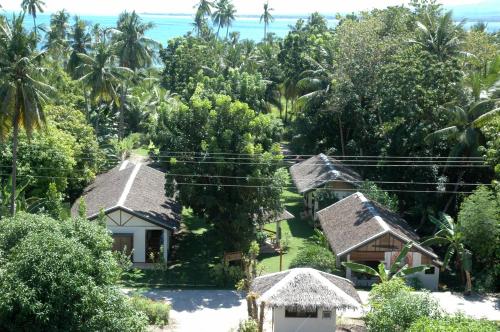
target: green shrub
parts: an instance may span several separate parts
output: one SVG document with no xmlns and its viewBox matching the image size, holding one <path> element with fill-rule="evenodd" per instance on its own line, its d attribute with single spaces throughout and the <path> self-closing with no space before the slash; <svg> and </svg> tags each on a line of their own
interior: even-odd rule
<svg viewBox="0 0 500 332">
<path fill-rule="evenodd" d="M 389 281 L 375 285 L 370 293 L 369 302 L 371 307 L 370 311 L 365 317 L 365 322 L 369 331 L 386 332 L 393 332 L 406 331 L 414 322 L 422 317 L 437 318 L 440 313 L 439 304 L 427 293 L 413 293 L 411 288 L 405 285 L 404 281 L 398 278 L 395 278 Z"/>
<path fill-rule="evenodd" d="M 106 229 L 98 224 L 81 219 L 57 221 L 49 217 L 20 213 L 14 218 L 4 218 L 0 223 L 0 288 L 0 331 L 144 331 L 147 324 L 146 317 L 133 309 L 126 297 L 115 285 L 120 275 L 120 269 L 111 252 L 112 240 Z"/>
<path fill-rule="evenodd" d="M 210 273 L 213 279 L 217 286 L 224 287 L 234 287 L 240 280 L 244 278 L 244 272 L 240 266 L 232 266 L 226 263 L 220 263 L 215 265 Z"/>
<path fill-rule="evenodd" d="M 498 331 L 498 326 L 496 323 L 485 320 L 477 320 L 466 317 L 462 315 L 458 315 L 454 316 L 446 316 L 438 318 L 434 318 L 422 317 L 412 324 L 408 331 L 409 332 L 494 332 Z"/>
<path fill-rule="evenodd" d="M 335 257 L 332 252 L 328 249 L 324 247 L 314 244 L 308 244 L 301 248 L 298 253 L 296 257 L 292 260 L 290 264 L 290 268 L 308 267 L 316 269 L 325 272 L 330 273 L 334 273 L 336 270 L 336 261 Z"/>
<path fill-rule="evenodd" d="M 256 321 L 252 319 L 247 319 L 249 320 L 241 321 L 239 324 L 239 328 L 238 326 L 237 332 L 258 332 L 258 325 Z"/>
<path fill-rule="evenodd" d="M 131 303 L 134 309 L 145 314 L 148 319 L 149 324 L 152 325 L 163 326 L 168 325 L 169 320 L 170 306 L 168 304 L 152 300 L 143 296 L 136 295 L 131 297 Z"/>
</svg>

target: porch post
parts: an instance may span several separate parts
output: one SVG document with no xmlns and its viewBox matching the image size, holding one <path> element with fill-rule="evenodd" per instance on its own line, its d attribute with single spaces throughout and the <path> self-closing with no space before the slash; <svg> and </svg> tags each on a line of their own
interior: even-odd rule
<svg viewBox="0 0 500 332">
<path fill-rule="evenodd" d="M 163 251 L 164 259 L 165 264 L 167 264 L 169 251 L 170 235 L 170 231 L 168 230 L 164 230 L 163 243 L 162 242 L 163 247 Z"/>
<path fill-rule="evenodd" d="M 346 267 L 346 278 L 350 280 L 351 280 L 351 269 Z M 347 257 L 347 262 L 350 262 L 350 254 L 348 254 Z"/>
</svg>

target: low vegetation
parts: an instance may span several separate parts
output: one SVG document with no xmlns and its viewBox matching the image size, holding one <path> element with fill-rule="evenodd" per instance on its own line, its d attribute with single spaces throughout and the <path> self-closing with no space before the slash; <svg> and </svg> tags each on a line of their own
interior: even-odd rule
<svg viewBox="0 0 500 332">
<path fill-rule="evenodd" d="M 170 309 L 170 305 L 165 303 L 152 300 L 143 296 L 137 295 L 133 295 L 130 299 L 130 303 L 135 310 L 143 314 L 147 317 L 149 325 L 153 325 L 162 327 L 168 325 L 169 321 Z"/>
</svg>

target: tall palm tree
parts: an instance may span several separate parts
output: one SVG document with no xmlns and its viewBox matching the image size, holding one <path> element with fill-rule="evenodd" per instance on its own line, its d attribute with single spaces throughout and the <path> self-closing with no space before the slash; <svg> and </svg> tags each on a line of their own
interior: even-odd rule
<svg viewBox="0 0 500 332">
<path fill-rule="evenodd" d="M 113 103 L 116 105 L 120 105 L 120 100 L 117 88 L 121 81 L 127 74 L 131 73 L 131 69 L 116 66 L 114 51 L 110 46 L 100 42 L 96 47 L 94 57 L 82 53 L 78 54 L 82 61 L 82 69 L 85 74 L 80 79 L 90 90 L 91 101 L 96 104 L 103 103 Z"/>
<path fill-rule="evenodd" d="M 457 54 L 460 50 L 461 43 L 459 32 L 464 23 L 465 22 L 461 22 L 457 26 L 453 20 L 452 12 L 449 11 L 443 15 L 437 17 L 428 13 L 425 16 L 425 20 L 416 22 L 419 33 L 418 40 L 412 40 L 412 42 L 420 45 L 432 53 L 436 55 L 441 59 Z"/>
<path fill-rule="evenodd" d="M 205 0 L 200 0 L 200 2 L 196 5 L 193 7 L 197 9 L 196 11 L 197 15 L 201 15 L 203 17 L 212 15 L 212 8 L 214 5 L 211 1 Z"/>
<path fill-rule="evenodd" d="M 25 13 L 26 12 L 33 17 L 33 22 L 35 34 L 36 36 L 37 32 L 37 27 L 36 22 L 37 12 L 43 13 L 44 11 L 43 6 L 45 6 L 45 2 L 42 0 L 22 0 L 21 6 Z"/>
<path fill-rule="evenodd" d="M 88 32 L 86 23 L 77 16 L 74 16 L 74 24 L 71 29 L 70 36 L 70 42 L 71 52 L 67 66 L 67 70 L 71 77 L 76 80 L 80 78 L 84 75 L 82 63 L 83 64 L 82 60 L 79 54 L 88 54 L 88 50 L 90 49 L 92 40 L 89 32 Z M 89 120 L 90 112 L 90 103 L 86 89 L 84 86 L 84 96 L 86 104 L 86 114 L 87 120 Z"/>
<path fill-rule="evenodd" d="M 224 27 L 225 25 L 225 9 L 228 4 L 228 0 L 219 0 L 215 3 L 214 8 L 215 6 L 215 11 L 213 12 L 212 17 L 213 24 L 217 26 L 217 36 L 219 36 L 220 29 Z"/>
<path fill-rule="evenodd" d="M 59 59 L 66 59 L 65 55 L 67 55 L 68 47 L 68 32 L 70 15 L 67 11 L 63 9 L 51 15 L 50 26 L 50 30 L 47 34 L 47 41 L 45 47 L 52 55 Z"/>
<path fill-rule="evenodd" d="M 227 5 L 226 5 L 223 13 L 224 15 L 224 20 L 226 28 L 226 39 L 228 38 L 229 30 L 229 29 L 232 25 L 232 24 L 235 20 L 236 9 L 234 5 L 229 1 L 228 1 Z"/>
<path fill-rule="evenodd" d="M 120 15 L 117 25 L 117 30 L 113 32 L 114 40 L 114 47 L 121 67 L 125 67 L 135 71 L 142 68 L 150 67 L 154 59 L 154 50 L 158 47 L 158 43 L 145 36 L 146 32 L 153 27 L 153 23 L 144 23 L 134 10 L 132 13 L 125 12 Z M 126 94 L 126 80 L 123 80 L 121 87 L 121 96 L 119 119 L 119 137 L 123 139 L 124 131 L 124 109 Z"/>
<path fill-rule="evenodd" d="M 451 120 L 448 126 L 429 134 L 424 140 L 429 144 L 433 144 L 444 139 L 453 144 L 449 153 L 450 157 L 481 157 L 480 147 L 485 145 L 486 140 L 481 128 L 490 120 L 500 114 L 500 108 L 495 108 L 496 100 L 486 100 L 472 103 L 465 108 L 459 106 L 452 103 L 444 106 L 451 116 Z M 458 176 L 455 187 L 454 192 L 458 190 L 459 184 L 466 171 L 462 170 Z M 446 213 L 455 195 L 451 195 L 444 209 Z"/>
<path fill-rule="evenodd" d="M 446 139 L 451 142 L 453 146 L 450 152 L 450 157 L 479 157 L 482 155 L 478 148 L 485 144 L 485 138 L 480 128 L 484 126 L 488 121 L 500 114 L 500 108 L 495 108 L 495 105 L 498 100 L 492 100 L 488 99 L 473 103 L 464 108 L 453 103 L 445 105 L 445 107 L 451 116 L 451 120 L 448 126 L 428 135 L 425 139 L 428 143 L 433 143 L 439 140 Z"/>
<path fill-rule="evenodd" d="M 0 83 L 0 137 L 4 137 L 12 130 L 12 169 L 11 202 L 10 211 L 13 216 L 16 212 L 17 156 L 18 140 L 20 127 L 24 129 L 29 137 L 35 129 L 41 128 L 45 122 L 43 107 L 47 97 L 46 92 L 53 88 L 38 80 L 44 68 L 40 66 L 40 57 L 43 55 L 36 50 L 36 34 L 27 32 L 23 27 L 24 13 L 18 16 L 14 15 L 11 21 L 3 22 L 0 28 L 2 32 L 0 36 L 0 71 L 4 78 Z"/>
<path fill-rule="evenodd" d="M 260 18 L 260 23 L 264 22 L 264 40 L 266 40 L 267 34 L 267 29 L 270 23 L 274 21 L 274 17 L 271 15 L 271 11 L 275 11 L 274 10 L 273 8 L 269 8 L 269 2 L 265 2 L 263 7 L 264 11 Z"/>
<path fill-rule="evenodd" d="M 466 248 L 463 243 L 463 236 L 459 230 L 459 226 L 450 216 L 440 212 L 439 218 L 437 218 L 430 216 L 430 220 L 439 228 L 435 235 L 422 243 L 423 246 L 443 245 L 448 246 L 444 257 L 442 269 L 448 267 L 452 259 L 455 258 L 455 268 L 466 276 L 466 293 L 470 292 L 472 287 L 471 283 L 472 255 L 471 251 Z"/>
</svg>

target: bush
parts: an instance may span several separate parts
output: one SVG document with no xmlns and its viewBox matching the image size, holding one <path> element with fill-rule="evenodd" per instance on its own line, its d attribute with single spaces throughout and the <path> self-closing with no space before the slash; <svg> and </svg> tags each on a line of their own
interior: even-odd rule
<svg viewBox="0 0 500 332">
<path fill-rule="evenodd" d="M 135 310 L 144 314 L 148 319 L 150 325 L 164 326 L 168 325 L 169 319 L 170 307 L 168 304 L 152 300 L 143 296 L 136 296 L 131 296 L 131 303 Z"/>
<path fill-rule="evenodd" d="M 422 317 L 412 324 L 408 331 L 409 332 L 459 332 L 463 331 L 472 332 L 494 332 L 498 331 L 498 326 L 493 322 L 485 320 L 477 320 L 466 317 L 462 315 L 457 315 L 455 316 L 446 316 L 434 319 L 426 317 Z"/>
<path fill-rule="evenodd" d="M 412 289 L 404 284 L 404 281 L 398 278 L 395 278 L 390 281 L 375 285 L 370 293 L 369 301 L 371 308 L 370 312 L 365 317 L 365 322 L 369 331 L 385 332 L 405 331 L 417 320 L 423 317 L 436 318 L 439 316 L 440 310 L 437 302 L 427 293 L 411 293 Z"/>
<path fill-rule="evenodd" d="M 334 273 L 336 270 L 336 261 L 335 257 L 332 252 L 328 249 L 318 245 L 314 244 L 309 244 L 302 248 L 301 248 L 297 256 L 292 260 L 290 264 L 290 268 L 307 267 L 316 269 L 325 272 L 330 273 Z"/>
<path fill-rule="evenodd" d="M 214 265 L 214 266 L 211 272 L 212 277 L 217 286 L 224 287 L 234 287 L 240 280 L 244 278 L 244 272 L 240 266 L 232 266 L 226 263 L 221 263 Z"/>
<path fill-rule="evenodd" d="M 252 319 L 247 319 L 249 320 L 241 321 L 239 324 L 239 328 L 238 326 L 237 332 L 258 332 L 258 325 L 256 321 Z"/>
<path fill-rule="evenodd" d="M 0 288 L 0 331 L 143 331 L 147 325 L 146 317 L 133 309 L 126 297 L 115 285 L 120 275 L 120 269 L 111 252 L 112 240 L 106 229 L 98 224 L 81 219 L 57 221 L 49 217 L 19 213 L 15 218 L 3 219 L 0 223 Z"/>
</svg>

